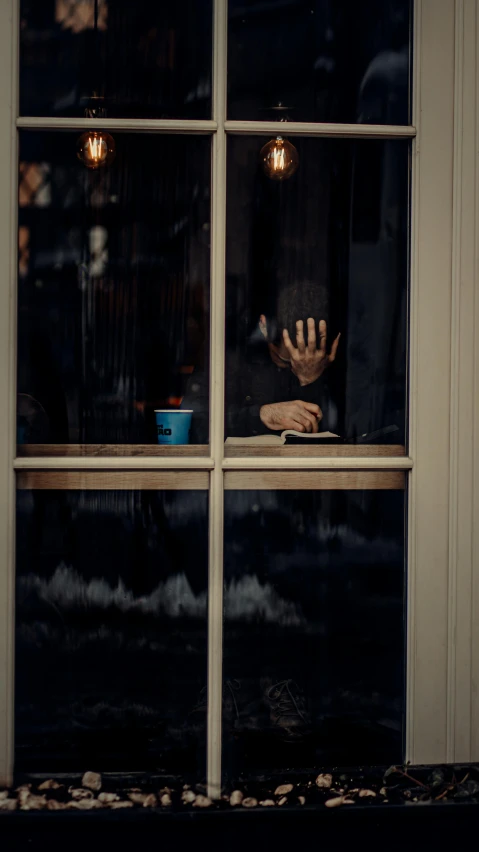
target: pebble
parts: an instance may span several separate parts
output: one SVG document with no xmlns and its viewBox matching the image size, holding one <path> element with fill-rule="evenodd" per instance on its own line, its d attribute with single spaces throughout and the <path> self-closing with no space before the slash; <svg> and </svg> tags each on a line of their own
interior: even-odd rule
<svg viewBox="0 0 479 852">
<path fill-rule="evenodd" d="M 148 797 L 148 794 L 141 792 L 142 793 L 134 792 L 129 792 L 128 797 L 134 804 L 143 806 Z"/>
<path fill-rule="evenodd" d="M 120 797 L 116 793 L 108 792 L 101 792 L 98 797 L 98 800 L 104 804 L 109 804 L 120 800 Z"/>
<path fill-rule="evenodd" d="M 20 806 L 22 810 L 37 810 L 44 809 L 47 805 L 47 800 L 45 796 L 40 796 L 29 794 L 23 801 Z M 20 802 L 20 796 L 19 799 Z"/>
<path fill-rule="evenodd" d="M 90 789 L 94 791 L 100 791 L 102 784 L 101 774 L 89 771 L 83 775 L 82 782 L 82 786 Z"/>
<path fill-rule="evenodd" d="M 279 786 L 278 786 L 275 791 L 274 795 L 279 796 L 283 796 L 289 794 L 293 789 L 293 784 L 284 784 Z"/>
<path fill-rule="evenodd" d="M 388 792 L 386 787 L 384 785 L 380 790 L 380 795 L 383 796 L 387 796 Z"/>
<path fill-rule="evenodd" d="M 171 797 L 169 793 L 163 793 L 160 798 L 160 803 L 162 807 L 168 807 L 172 805 L 172 801 Z"/>
<path fill-rule="evenodd" d="M 304 796 L 299 796 L 298 799 L 300 805 L 304 805 L 306 801 L 306 800 Z"/>
<path fill-rule="evenodd" d="M 38 790 L 42 790 L 59 789 L 62 785 L 53 779 L 48 779 L 43 782 L 38 786 Z"/>
<path fill-rule="evenodd" d="M 98 809 L 103 807 L 103 804 L 97 799 L 83 799 L 75 801 L 69 802 L 67 805 L 67 809 L 89 810 L 90 809 Z"/>
<path fill-rule="evenodd" d="M 213 804 L 211 799 L 207 796 L 201 794 L 196 796 L 196 798 L 193 804 L 193 807 L 204 808 L 210 807 Z"/>
<path fill-rule="evenodd" d="M 25 788 L 25 787 L 21 788 L 18 788 L 18 801 L 20 806 L 22 806 L 26 803 L 29 798 L 31 794 L 29 787 Z"/>
<path fill-rule="evenodd" d="M 62 810 L 67 808 L 67 804 L 59 801 L 55 799 L 50 799 L 47 803 L 47 810 Z"/>
<path fill-rule="evenodd" d="M 143 803 L 143 807 L 157 807 L 158 803 L 157 797 L 153 794 L 148 794 Z"/>
<path fill-rule="evenodd" d="M 319 774 L 316 779 L 316 786 L 320 788 L 330 788 L 332 784 L 332 774 Z"/>
<path fill-rule="evenodd" d="M 134 804 L 130 801 L 117 801 L 119 802 L 114 802 L 109 805 L 110 809 L 117 809 L 132 808 Z"/>
<path fill-rule="evenodd" d="M 242 802 L 242 806 L 248 808 L 253 808 L 258 806 L 258 801 L 256 798 L 252 797 L 245 797 Z"/>
<path fill-rule="evenodd" d="M 282 806 L 287 803 L 288 799 L 287 800 L 287 796 L 283 796 L 279 799 L 278 804 L 280 806 Z"/>
<path fill-rule="evenodd" d="M 270 799 L 267 799 L 259 802 L 260 806 L 264 807 L 268 807 L 275 806 L 275 804 L 274 800 Z"/>
<path fill-rule="evenodd" d="M 0 800 L 0 810 L 11 811 L 15 810 L 17 807 L 17 800 L 12 798 L 4 798 Z"/>
<path fill-rule="evenodd" d="M 69 792 L 73 800 L 78 801 L 78 800 L 93 799 L 93 792 L 90 790 L 83 787 L 77 788 L 70 787 L 68 792 Z"/>
<path fill-rule="evenodd" d="M 377 794 L 373 791 L 369 789 L 361 789 L 359 792 L 359 796 L 360 798 L 369 797 L 376 797 Z"/>
<path fill-rule="evenodd" d="M 325 802 L 325 806 L 329 808 L 334 808 L 346 804 L 354 804 L 353 800 L 348 798 L 345 796 L 338 796 L 339 797 L 329 799 Z"/>
<path fill-rule="evenodd" d="M 196 798 L 196 794 L 190 789 L 188 789 L 183 792 L 181 797 L 182 801 L 186 804 L 190 804 L 194 802 Z"/>
<path fill-rule="evenodd" d="M 244 798 L 243 793 L 239 790 L 234 790 L 231 794 L 229 801 L 230 805 L 234 807 L 234 806 L 238 806 L 242 804 Z"/>
<path fill-rule="evenodd" d="M 0 791 L 0 801 L 1 801 L 8 798 L 8 790 L 2 790 L 4 791 Z"/>
</svg>

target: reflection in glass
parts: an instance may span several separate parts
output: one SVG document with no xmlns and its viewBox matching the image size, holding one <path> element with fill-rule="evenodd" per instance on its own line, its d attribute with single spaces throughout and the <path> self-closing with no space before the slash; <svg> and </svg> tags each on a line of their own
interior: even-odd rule
<svg viewBox="0 0 479 852">
<path fill-rule="evenodd" d="M 405 647 L 404 492 L 395 491 L 225 491 L 224 752 L 225 774 L 230 779 L 326 765 L 388 764 L 403 761 Z"/>
<path fill-rule="evenodd" d="M 187 380 L 196 366 L 207 378 L 209 293 L 210 145 L 209 138 L 115 133 L 116 159 L 111 166 L 94 172 L 84 168 L 76 158 L 77 133 L 21 133 L 19 202 L 18 391 L 18 439 L 20 443 L 96 443 L 153 444 L 157 439 L 154 410 L 180 407 Z"/>
<path fill-rule="evenodd" d="M 204 740 L 192 724 L 192 710 L 206 678 L 207 604 L 207 492 L 104 491 L 19 491 L 17 498 L 16 675 L 16 771 L 82 771 L 93 766 L 116 771 L 153 769 L 177 774 L 194 772 L 196 778 L 204 778 Z"/>
<path fill-rule="evenodd" d="M 94 0 L 52 0 L 48 3 L 35 0 L 21 0 L 20 55 L 20 115 L 67 116 L 82 116 L 94 95 L 101 97 L 110 117 L 153 118 L 209 118 L 211 113 L 211 71 L 212 9 L 211 0 L 168 0 L 158 3 L 147 0 L 99 0 L 97 30 L 94 21 Z"/>
<path fill-rule="evenodd" d="M 272 120 L 277 117 L 274 108 L 281 105 L 291 121 L 305 121 L 387 124 L 409 124 L 410 24 L 410 0 L 272 0 L 229 0 L 228 41 L 228 118 L 240 120 Z"/>
<path fill-rule="evenodd" d="M 299 156 L 299 169 L 287 182 L 270 181 L 263 173 L 259 156 L 263 141 L 255 137 L 230 137 L 228 153 L 226 370 L 226 438 L 279 437 L 284 429 L 314 428 L 308 421 L 321 408 L 322 418 L 315 428 L 333 433 L 352 442 L 405 444 L 408 262 L 409 145 L 407 141 L 312 139 L 293 137 Z M 297 320 L 303 323 L 304 348 L 297 336 Z M 294 358 L 284 342 L 283 329 L 287 328 Z M 314 319 L 310 340 L 307 318 Z M 191 409 L 202 401 L 190 396 Z M 310 360 L 307 344 L 314 337 Z"/>
</svg>

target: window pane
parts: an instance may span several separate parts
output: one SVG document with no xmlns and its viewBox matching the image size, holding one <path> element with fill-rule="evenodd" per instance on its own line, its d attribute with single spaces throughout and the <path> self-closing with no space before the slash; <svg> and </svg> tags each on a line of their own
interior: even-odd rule
<svg viewBox="0 0 479 852">
<path fill-rule="evenodd" d="M 323 416 L 317 428 L 353 443 L 405 445 L 406 391 L 409 184 L 409 143 L 405 141 L 314 139 L 291 137 L 299 156 L 298 171 L 283 182 L 266 177 L 260 164 L 259 152 L 268 138 L 230 137 L 228 152 L 226 384 L 226 438 L 257 438 L 264 435 L 279 441 L 283 429 L 298 429 L 302 423 L 297 411 L 284 406 L 272 413 L 271 404 L 296 402 L 320 407 Z M 308 339 L 307 318 L 314 318 L 313 359 L 306 364 L 307 348 L 300 358 L 296 321 L 303 321 L 303 335 Z M 326 358 L 321 350 L 319 321 L 326 321 Z M 295 357 L 285 346 L 282 330 L 287 327 Z M 336 360 L 329 362 L 337 340 Z"/>
<path fill-rule="evenodd" d="M 399 124 L 409 124 L 410 106 L 409 86 L 410 66 L 410 0 L 305 0 L 229 0 L 228 49 L 228 115 L 229 119 L 262 120 L 284 114 L 294 121 Z M 271 109 L 280 104 L 288 108 L 277 114 Z"/>
<path fill-rule="evenodd" d="M 405 654 L 405 606 L 404 491 L 286 491 L 225 491 L 224 755 L 225 771 L 229 779 L 328 765 L 388 764 L 403 761 Z"/>
<path fill-rule="evenodd" d="M 157 444 L 155 409 L 177 409 L 182 403 L 188 378 L 195 367 L 204 372 L 205 440 L 207 443 L 207 403 L 209 328 L 210 138 L 115 133 L 117 157 L 109 169 L 89 171 L 75 158 L 76 133 L 23 133 L 20 142 L 19 239 L 18 441 L 22 444 Z"/>
<path fill-rule="evenodd" d="M 16 771 L 82 771 L 93 766 L 107 771 L 152 770 L 177 774 L 193 772 L 199 779 L 204 777 L 204 735 L 191 711 L 206 682 L 207 600 L 207 491 L 42 491 L 20 490 L 17 494 L 16 668 Z"/>
<path fill-rule="evenodd" d="M 40 3 L 35 0 L 22 0 L 20 36 L 20 109 L 22 115 L 65 116 L 82 116 L 86 107 L 93 107 L 92 95 L 100 95 L 110 117 L 161 118 L 209 118 L 211 113 L 211 75 L 212 9 L 211 0 L 164 0 L 160 4 L 147 0 L 99 0 L 97 29 L 95 29 L 94 0 L 52 0 Z"/>
</svg>

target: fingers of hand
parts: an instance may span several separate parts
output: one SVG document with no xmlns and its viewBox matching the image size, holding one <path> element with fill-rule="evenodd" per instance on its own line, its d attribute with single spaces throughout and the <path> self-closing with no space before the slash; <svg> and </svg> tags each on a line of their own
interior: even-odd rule
<svg viewBox="0 0 479 852">
<path fill-rule="evenodd" d="M 308 348 L 309 352 L 314 353 L 316 352 L 316 336 L 315 321 L 311 317 L 307 319 L 308 339 Z"/>
<path fill-rule="evenodd" d="M 305 345 L 303 329 L 303 321 L 299 319 L 296 323 L 296 341 L 298 350 L 301 355 L 305 353 Z"/>
<path fill-rule="evenodd" d="M 322 355 L 326 355 L 327 330 L 327 325 L 324 320 L 320 320 L 319 325 L 319 331 L 320 341 L 319 350 Z"/>
<path fill-rule="evenodd" d="M 288 330 L 287 329 L 283 329 L 283 340 L 286 347 L 291 357 L 294 357 L 296 350 L 293 345 L 289 336 Z"/>
<path fill-rule="evenodd" d="M 317 419 L 314 414 L 310 413 L 303 405 L 295 404 L 295 408 L 294 412 L 293 417 L 301 423 L 305 428 L 306 432 L 313 432 L 317 431 Z"/>
<path fill-rule="evenodd" d="M 331 362 L 335 360 L 341 334 L 339 333 L 333 343 L 331 347 L 331 352 L 329 356 L 330 363 Z"/>
<path fill-rule="evenodd" d="M 320 419 L 322 418 L 322 412 L 319 405 L 312 403 L 306 402 L 302 400 L 298 400 L 297 403 L 305 409 Z"/>
</svg>

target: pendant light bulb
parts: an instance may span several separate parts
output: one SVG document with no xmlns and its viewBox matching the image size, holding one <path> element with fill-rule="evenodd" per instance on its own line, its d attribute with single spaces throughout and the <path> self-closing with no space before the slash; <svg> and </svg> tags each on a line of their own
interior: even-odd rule
<svg viewBox="0 0 479 852">
<path fill-rule="evenodd" d="M 299 163 L 299 159 L 297 149 L 287 140 L 280 136 L 275 137 L 277 138 L 271 140 L 261 149 L 260 156 L 264 172 L 270 179 L 280 181 L 290 178 L 297 170 Z"/>
<path fill-rule="evenodd" d="M 87 131 L 80 136 L 77 143 L 77 157 L 87 169 L 96 170 L 108 166 L 113 162 L 115 156 L 116 148 L 113 137 L 108 133 L 104 131 L 91 131 Z"/>
</svg>

